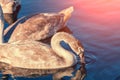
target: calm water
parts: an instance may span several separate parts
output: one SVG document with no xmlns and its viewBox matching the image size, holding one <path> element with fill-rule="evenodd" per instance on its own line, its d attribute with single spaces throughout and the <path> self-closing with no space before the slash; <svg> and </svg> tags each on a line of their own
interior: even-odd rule
<svg viewBox="0 0 120 80">
<path fill-rule="evenodd" d="M 31 14 L 39 12 L 56 12 L 61 10 L 70 6 L 74 6 L 75 10 L 71 18 L 68 23 L 69 28 L 73 31 L 74 36 L 76 36 L 83 44 L 85 48 L 85 54 L 87 63 L 86 66 L 87 71 L 87 75 L 85 78 L 85 80 L 120 80 L 120 36 L 120 1 L 118 0 L 22 0 L 22 8 L 20 12 L 19 17 L 25 16 Z M 32 79 L 35 80 L 51 80 L 51 78 L 49 75 L 48 77 L 38 78 Z M 27 78 L 25 78 L 16 78 L 19 80 L 23 80 Z"/>
</svg>

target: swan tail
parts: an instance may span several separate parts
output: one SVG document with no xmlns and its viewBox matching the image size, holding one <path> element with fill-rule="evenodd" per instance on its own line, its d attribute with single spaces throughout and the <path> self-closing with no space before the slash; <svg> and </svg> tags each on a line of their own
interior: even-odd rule
<svg viewBox="0 0 120 80">
<path fill-rule="evenodd" d="M 73 6 L 70 7 L 65 9 L 59 12 L 59 13 L 64 15 L 64 22 L 66 23 L 71 16 L 71 15 L 74 10 Z"/>
</svg>

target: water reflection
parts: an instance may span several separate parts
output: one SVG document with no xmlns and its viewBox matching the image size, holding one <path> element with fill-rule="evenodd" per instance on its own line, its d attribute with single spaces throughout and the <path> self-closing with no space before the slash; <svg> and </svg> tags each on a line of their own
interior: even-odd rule
<svg viewBox="0 0 120 80">
<path fill-rule="evenodd" d="M 60 78 L 65 76 L 65 75 L 69 77 L 70 78 L 72 79 L 70 80 L 83 80 L 86 74 L 85 64 L 81 63 L 83 64 L 77 64 L 73 66 L 68 68 L 54 69 L 43 70 L 37 69 L 28 69 L 16 67 L 13 67 L 8 64 L 0 62 L 1 66 L 0 64 L 0 69 L 2 72 L 3 73 L 1 78 L 3 79 L 1 80 L 9 80 L 10 76 L 9 74 L 11 74 L 11 78 L 18 77 L 34 78 L 36 77 L 43 76 L 50 74 L 53 74 L 53 80 L 62 79 Z M 73 71 L 74 73 L 72 76 Z M 77 66 L 80 65 L 79 67 Z"/>
<path fill-rule="evenodd" d="M 86 64 L 86 66 L 89 66 L 95 63 L 97 59 L 94 55 L 92 51 L 86 51 L 84 52 L 88 54 L 85 54 Z"/>
</svg>

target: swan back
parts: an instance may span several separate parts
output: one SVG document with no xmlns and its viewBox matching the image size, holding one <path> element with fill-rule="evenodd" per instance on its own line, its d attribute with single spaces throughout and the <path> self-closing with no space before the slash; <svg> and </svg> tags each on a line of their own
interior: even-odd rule
<svg viewBox="0 0 120 80">
<path fill-rule="evenodd" d="M 63 15 L 61 14 L 57 15 L 59 14 L 48 13 L 50 14 L 46 13 L 45 14 L 43 13 L 39 13 L 41 14 L 37 14 L 31 17 L 25 21 L 25 22 L 18 25 L 13 32 L 9 40 L 9 42 L 17 41 L 20 40 L 24 40 L 28 39 L 33 40 L 41 40 L 52 36 L 56 31 L 56 29 L 57 29 L 61 28 L 63 24 L 62 25 L 63 21 Z"/>
</svg>

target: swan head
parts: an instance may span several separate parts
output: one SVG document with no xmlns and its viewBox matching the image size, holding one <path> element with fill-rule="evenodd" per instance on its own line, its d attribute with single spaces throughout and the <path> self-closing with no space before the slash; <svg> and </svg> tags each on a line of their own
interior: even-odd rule
<svg viewBox="0 0 120 80">
<path fill-rule="evenodd" d="M 84 51 L 84 47 L 83 46 L 80 42 L 79 40 L 74 40 L 74 41 L 70 43 L 71 47 L 72 50 L 80 57 L 81 61 L 81 63 L 85 63 Z"/>
<path fill-rule="evenodd" d="M 17 19 L 18 11 L 19 13 L 20 7 L 21 7 L 19 2 L 21 1 L 19 0 L 1 0 L 0 3 L 0 4 L 2 8 L 5 21 L 10 24 L 14 23 Z"/>
<path fill-rule="evenodd" d="M 77 55 L 83 54 L 84 52 L 84 48 L 82 44 L 81 44 L 79 40 L 75 40 L 72 42 L 70 42 L 71 48 Z"/>
</svg>

